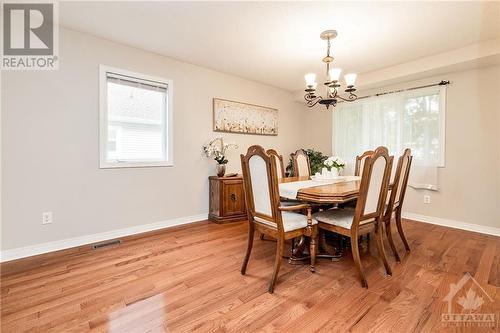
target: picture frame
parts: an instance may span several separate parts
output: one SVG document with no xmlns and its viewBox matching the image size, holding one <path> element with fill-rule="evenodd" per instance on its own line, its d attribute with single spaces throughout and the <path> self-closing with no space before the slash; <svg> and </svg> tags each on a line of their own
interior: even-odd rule
<svg viewBox="0 0 500 333">
<path fill-rule="evenodd" d="M 278 109 L 252 104 L 223 99 L 217 98 L 213 98 L 213 130 L 216 132 L 221 132 L 259 135 L 278 136 Z"/>
</svg>

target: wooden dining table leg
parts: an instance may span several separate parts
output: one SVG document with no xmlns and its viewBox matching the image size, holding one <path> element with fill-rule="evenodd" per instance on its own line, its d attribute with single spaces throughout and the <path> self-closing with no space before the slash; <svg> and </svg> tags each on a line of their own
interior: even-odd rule
<svg viewBox="0 0 500 333">
<path fill-rule="evenodd" d="M 318 232 L 318 236 L 316 239 L 316 258 L 326 259 L 330 259 L 333 261 L 338 261 L 343 255 L 342 241 L 339 249 L 337 249 L 333 246 L 329 244 L 326 239 L 325 231 L 320 229 Z M 294 238 L 292 241 L 292 255 L 288 257 L 288 262 L 291 264 L 304 261 L 310 259 L 310 254 L 304 253 L 306 248 L 311 245 L 307 237 L 301 236 L 298 242 Z"/>
<path fill-rule="evenodd" d="M 328 243 L 326 239 L 326 235 L 325 231 L 320 229 L 319 232 L 319 248 L 323 250 L 326 254 L 327 255 L 332 256 L 332 259 L 336 258 L 341 256 L 342 252 L 342 248 L 337 249 L 333 246 L 329 244 Z"/>
<path fill-rule="evenodd" d="M 296 245 L 292 252 L 293 257 L 299 258 L 303 256 L 304 251 L 307 244 L 306 243 L 306 238 L 303 236 L 302 235 L 299 241 Z"/>
</svg>

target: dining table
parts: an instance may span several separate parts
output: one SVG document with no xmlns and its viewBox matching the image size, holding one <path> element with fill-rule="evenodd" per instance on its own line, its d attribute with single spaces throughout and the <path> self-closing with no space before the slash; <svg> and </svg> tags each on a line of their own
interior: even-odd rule
<svg viewBox="0 0 500 333">
<path fill-rule="evenodd" d="M 356 199 L 359 193 L 361 178 L 357 176 L 340 176 L 336 178 L 328 179 L 312 179 L 308 176 L 302 176 L 300 177 L 288 177 L 279 179 L 279 186 L 280 196 L 284 199 L 298 200 L 310 203 L 321 204 L 342 204 Z"/>
<path fill-rule="evenodd" d="M 297 200 L 318 206 L 341 205 L 356 200 L 359 194 L 361 178 L 357 176 L 341 176 L 330 179 L 317 179 L 317 177 L 302 176 L 300 177 L 286 177 L 279 180 L 279 187 L 280 197 L 284 200 Z M 320 232 L 319 237 L 319 246 L 323 253 L 318 253 L 317 258 L 328 258 L 333 260 L 337 260 L 341 258 L 343 253 L 342 239 L 340 239 L 340 246 L 335 247 L 327 242 L 325 232 Z M 309 256 L 303 254 L 306 247 L 307 238 L 302 237 L 296 245 L 292 249 L 292 254 L 289 258 L 290 263 L 307 260 Z"/>
</svg>

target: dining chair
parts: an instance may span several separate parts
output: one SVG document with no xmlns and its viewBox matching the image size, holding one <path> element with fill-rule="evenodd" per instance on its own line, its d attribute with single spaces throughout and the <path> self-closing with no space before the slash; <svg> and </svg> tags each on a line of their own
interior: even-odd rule
<svg viewBox="0 0 500 333">
<path fill-rule="evenodd" d="M 310 236 L 310 270 L 314 273 L 315 267 L 317 240 L 317 221 L 312 218 L 311 207 L 306 204 L 302 204 L 291 206 L 280 206 L 280 198 L 276 165 L 272 160 L 271 156 L 266 153 L 263 147 L 255 145 L 248 148 L 246 155 L 241 154 L 241 162 L 244 182 L 244 186 L 249 228 L 247 249 L 241 270 L 241 274 L 246 274 L 246 270 L 253 244 L 254 232 L 258 231 L 277 240 L 276 254 L 274 268 L 268 289 L 269 293 L 273 293 L 283 256 L 285 241 L 291 239 L 302 236 Z M 295 212 L 307 209 L 307 216 Z"/>
<path fill-rule="evenodd" d="M 284 178 L 286 177 L 283 159 L 283 156 L 278 154 L 276 150 L 272 149 L 269 149 L 265 152 L 272 157 L 274 164 L 275 162 L 278 178 Z"/>
<path fill-rule="evenodd" d="M 388 275 L 393 274 L 387 260 L 383 243 L 382 234 L 383 230 L 382 226 L 384 210 L 388 189 L 393 157 L 388 155 L 388 150 L 384 147 L 378 147 L 371 155 L 365 158 L 357 203 L 355 209 L 350 208 L 342 209 L 334 209 L 318 212 L 312 216 L 318 221 L 318 228 L 341 234 L 350 238 L 351 245 L 351 249 L 355 265 L 363 287 L 367 288 L 368 286 L 360 258 L 358 236 L 370 233 L 375 232 L 378 253 Z"/>
<path fill-rule="evenodd" d="M 400 236 L 407 252 L 410 252 L 410 248 L 402 227 L 401 220 L 402 208 L 406 191 L 412 160 L 411 150 L 406 148 L 403 154 L 400 158 L 399 157 L 393 183 L 385 213 L 383 218 L 385 223 L 385 227 L 388 240 L 397 262 L 401 261 L 393 240 L 391 228 L 391 223 L 393 216 Z"/>
<path fill-rule="evenodd" d="M 374 153 L 375 152 L 371 150 L 367 150 L 369 151 L 366 151 L 361 155 L 356 156 L 355 169 L 355 176 L 359 176 L 362 175 L 364 162 L 366 158 Z"/>
<path fill-rule="evenodd" d="M 364 162 L 367 157 L 371 156 L 374 152 L 373 150 L 368 150 L 363 153 L 363 154 L 356 156 L 355 164 L 354 173 L 355 176 L 359 176 L 362 174 L 363 170 Z M 340 207 L 347 208 L 347 207 L 354 208 L 356 205 L 356 201 L 355 199 L 348 202 L 339 205 Z M 369 239 L 369 233 L 366 238 Z"/>
<path fill-rule="evenodd" d="M 278 154 L 278 152 L 274 149 L 268 149 L 267 148 L 266 153 L 272 157 L 272 160 L 276 167 L 278 178 L 284 178 L 286 177 L 283 159 L 283 156 Z M 282 199 L 281 204 L 282 206 L 287 205 L 295 205 L 300 203 L 299 201 L 295 200 L 288 200 Z M 260 235 L 260 239 L 263 240 L 265 235 L 261 233 Z"/>
<path fill-rule="evenodd" d="M 291 156 L 293 163 L 294 176 L 296 177 L 301 176 L 310 176 L 311 174 L 310 163 L 309 158 L 305 151 L 302 149 L 300 149 L 296 151 L 297 152 L 291 154 Z"/>
</svg>

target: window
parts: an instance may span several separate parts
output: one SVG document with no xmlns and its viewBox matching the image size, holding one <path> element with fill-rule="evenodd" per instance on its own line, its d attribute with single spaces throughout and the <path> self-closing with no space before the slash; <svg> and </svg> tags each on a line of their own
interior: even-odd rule
<svg viewBox="0 0 500 333">
<path fill-rule="evenodd" d="M 445 129 L 445 86 L 438 86 L 362 99 L 351 103 L 341 103 L 334 112 L 334 124 L 333 145 L 336 154 L 353 163 L 356 155 L 379 146 L 386 146 L 393 155 L 398 156 L 407 148 L 411 148 L 414 158 L 412 162 L 416 165 L 435 167 L 444 167 Z"/>
<path fill-rule="evenodd" d="M 118 131 L 120 131 L 120 127 L 110 125 L 109 127 L 108 125 L 108 133 L 107 146 L 108 158 L 111 159 L 116 160 L 118 155 L 118 151 L 117 142 L 122 142 L 120 141 L 122 140 L 117 138 L 118 134 Z"/>
<path fill-rule="evenodd" d="M 172 84 L 170 80 L 162 79 L 103 66 L 100 66 L 100 168 L 127 167 L 167 166 L 173 166 L 172 141 Z"/>
</svg>

